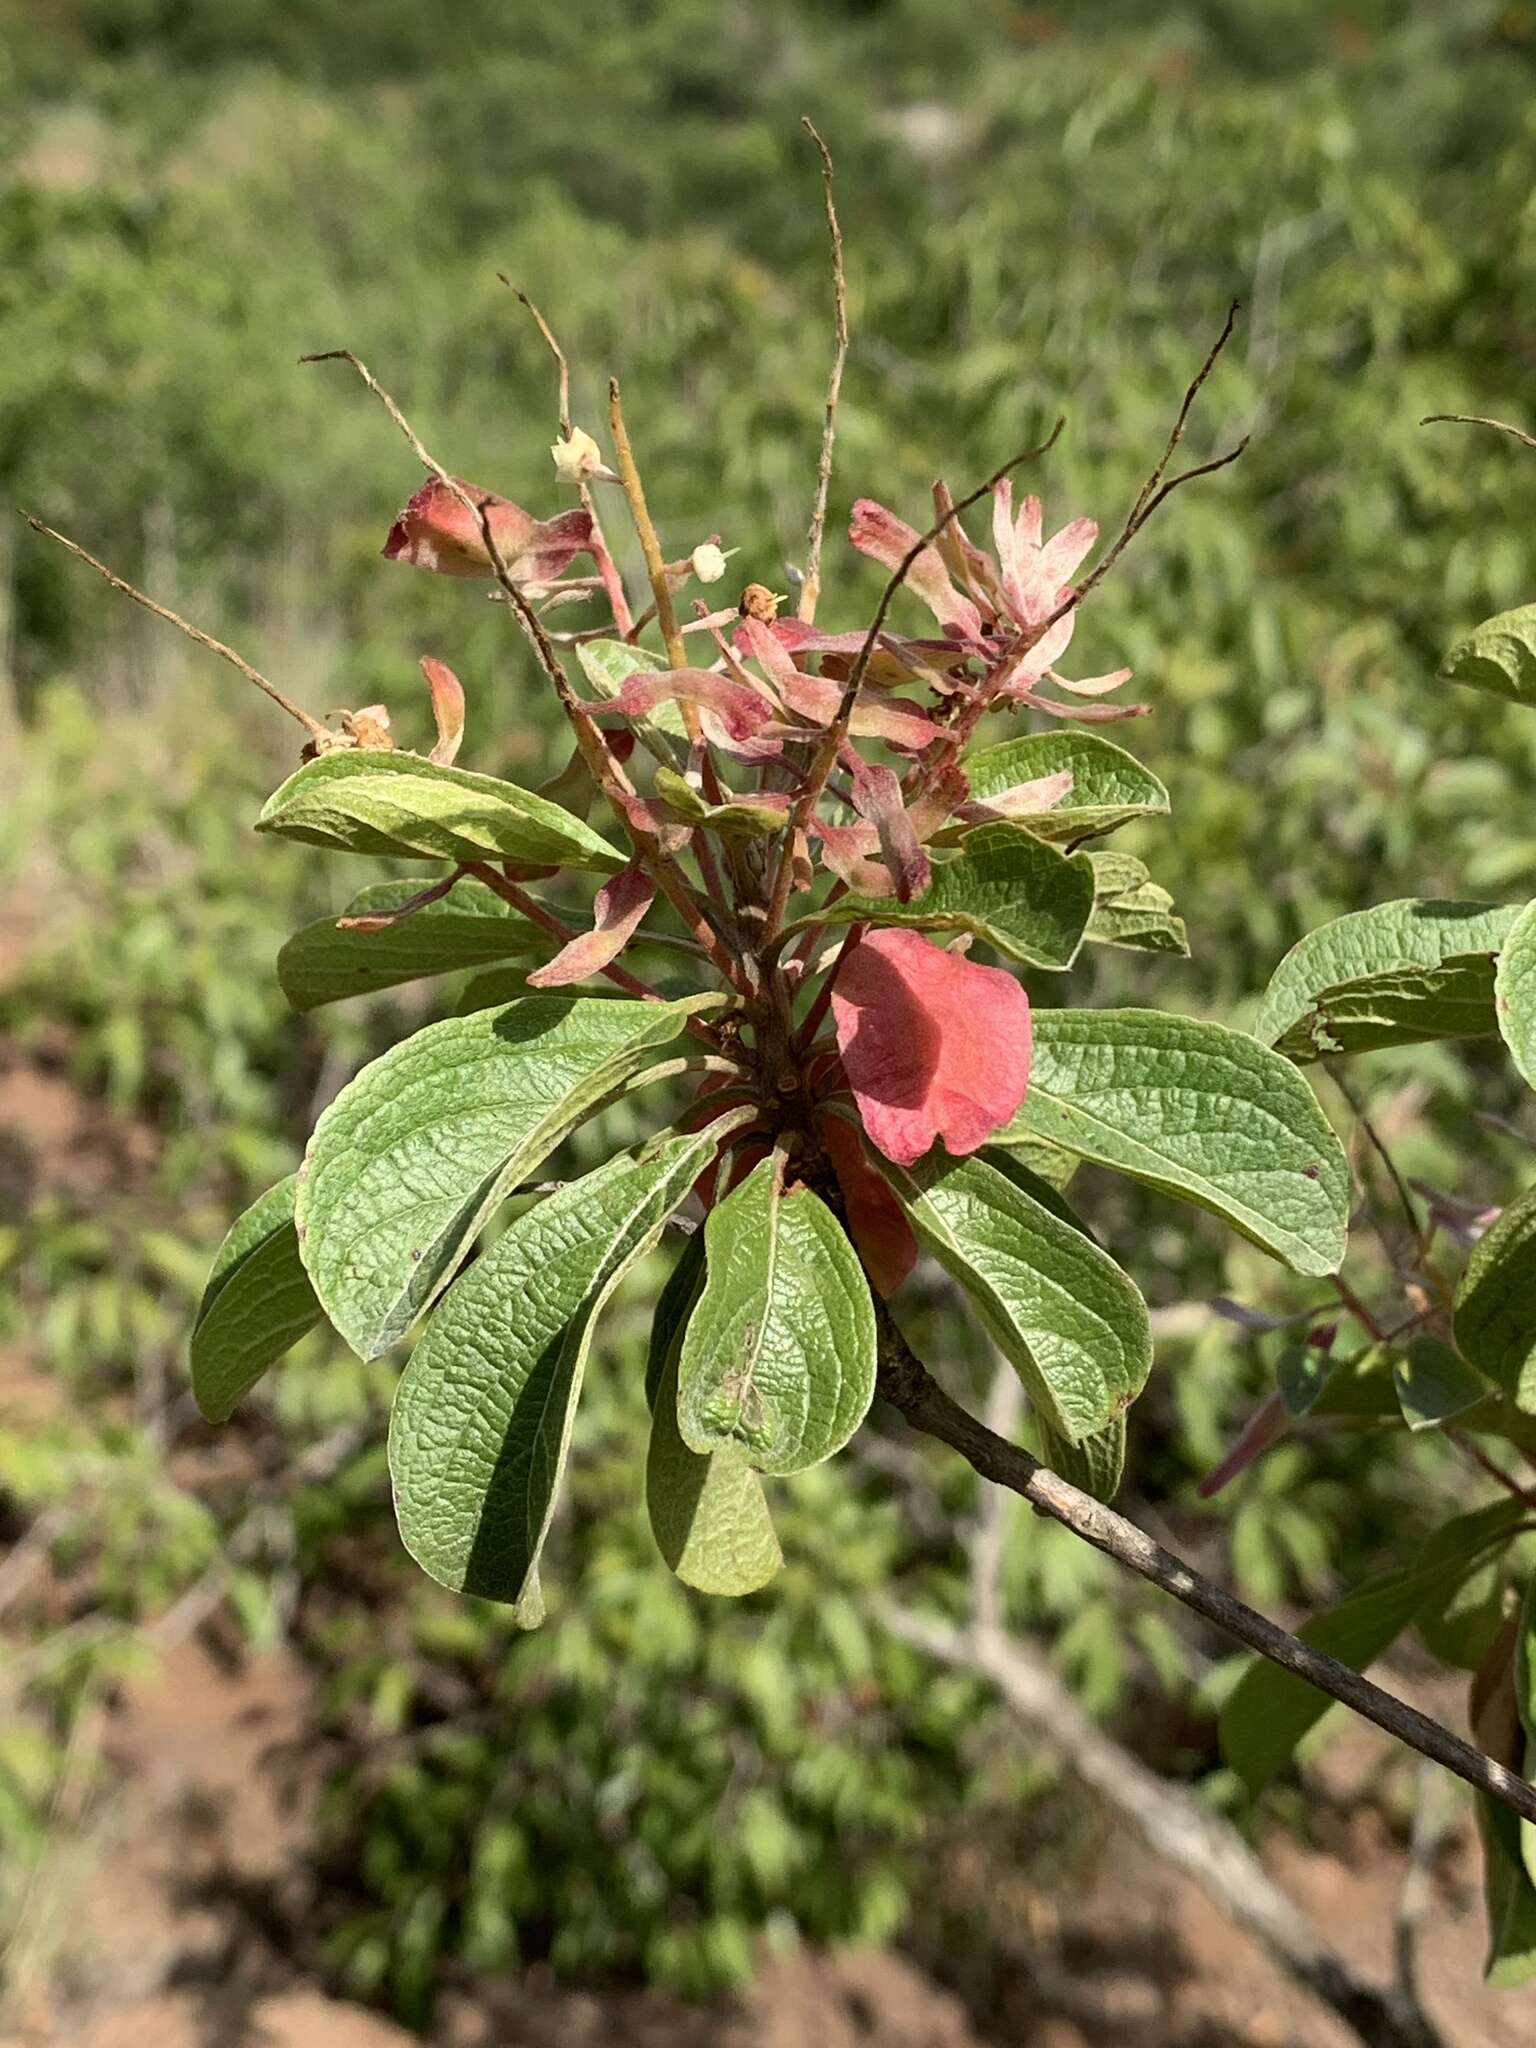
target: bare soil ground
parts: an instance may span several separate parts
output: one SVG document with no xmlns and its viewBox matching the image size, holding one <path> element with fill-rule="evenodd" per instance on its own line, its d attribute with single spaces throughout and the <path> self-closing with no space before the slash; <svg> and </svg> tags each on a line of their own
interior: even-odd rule
<svg viewBox="0 0 1536 2048">
<path fill-rule="evenodd" d="M 115 1786 L 37 1885 L 12 1962 L 13 1998 L 0 2048 L 409 2048 L 412 2037 L 382 2017 L 329 1997 L 293 1960 L 308 1887 L 313 1808 L 321 1774 L 311 1680 L 286 1654 L 232 1662 L 205 1641 L 187 1641 L 116 1706 L 102 1735 Z M 1194 1886 L 1172 1877 L 1140 1845 L 1108 1827 L 1071 1884 L 1048 1894 L 998 1865 L 986 1848 L 944 1854 L 943 1883 L 985 1934 L 972 1955 L 927 1944 L 925 1961 L 887 1949 L 773 1959 L 741 2002 L 703 2010 L 642 1990 L 573 1991 L 536 1972 L 518 1981 L 460 1986 L 444 2000 L 432 2048 L 967 2048 L 1347 2048 L 1353 2037 L 1297 1990 Z M 1322 1837 L 1313 1848 L 1277 1838 L 1269 1861 L 1286 1888 L 1353 1959 L 1385 1976 L 1391 1915 L 1403 1873 L 1403 1850 L 1359 1793 L 1379 1767 L 1380 1751 L 1367 1733 L 1332 1751 Z M 1471 1844 L 1462 1833 L 1442 1861 L 1421 1948 L 1425 1994 L 1451 2048 L 1528 2048 L 1536 2039 L 1536 1996 L 1479 1989 L 1482 1924 Z"/>
</svg>

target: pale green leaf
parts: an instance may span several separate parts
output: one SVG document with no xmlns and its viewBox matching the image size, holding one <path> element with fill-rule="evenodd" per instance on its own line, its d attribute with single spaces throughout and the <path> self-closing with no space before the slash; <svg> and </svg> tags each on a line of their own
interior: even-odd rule
<svg viewBox="0 0 1536 2048">
<path fill-rule="evenodd" d="M 1086 855 L 1066 856 L 1017 824 L 980 825 L 968 833 L 955 857 L 934 864 L 931 887 L 908 904 L 892 898 L 867 898 L 849 894 L 791 926 L 791 930 L 857 921 L 934 930 L 968 932 L 1022 963 L 1047 968 L 1066 968 L 1075 958 L 1093 909 L 1093 873 Z"/>
<path fill-rule="evenodd" d="M 1519 912 L 1515 906 L 1404 898 L 1348 914 L 1305 936 L 1281 961 L 1267 988 L 1254 1029 L 1256 1037 L 1299 1062 L 1386 1046 L 1492 1033 L 1497 1027 L 1494 1006 L 1494 960 Z"/>
<path fill-rule="evenodd" d="M 758 1470 L 783 1475 L 817 1464 L 840 1449 L 862 1422 L 874 1394 L 875 1326 L 871 1294 L 856 1255 L 830 1209 L 807 1187 L 780 1192 L 777 1162 L 770 1157 L 712 1210 L 705 1226 L 706 1282 L 683 1339 L 678 1370 L 678 1421 L 684 1443 L 699 1454 L 737 1445 Z"/>
<path fill-rule="evenodd" d="M 397 1518 L 405 1547 L 433 1578 L 454 1589 L 533 1609 L 538 1562 L 553 1512 L 596 1318 L 625 1272 L 655 1243 L 667 1219 L 715 1148 L 715 1131 L 657 1139 L 637 1154 L 623 1154 L 550 1195 L 519 1218 L 446 1294 L 400 1378 L 389 1432 L 389 1458 Z"/>
<path fill-rule="evenodd" d="M 292 1008 L 302 1012 L 358 994 L 370 994 L 418 979 L 514 958 L 544 958 L 553 950 L 549 939 L 487 886 L 469 877 L 459 879 L 447 895 L 378 932 L 341 930 L 332 916 L 302 927 L 281 949 L 276 960 L 279 983 Z M 349 918 L 392 913 L 422 890 L 418 880 L 376 882 L 360 892 L 341 914 Z"/>
<path fill-rule="evenodd" d="M 725 1003 L 721 994 L 663 1003 L 549 993 L 429 1025 L 367 1067 L 343 1090 L 319 1120 L 302 1169 L 297 1212 L 304 1261 L 331 1322 L 362 1357 L 375 1357 L 400 1338 L 424 1305 L 440 1290 L 494 1208 L 578 1123 L 637 1076 L 688 1021 Z"/>
<path fill-rule="evenodd" d="M 1102 834 L 1139 817 L 1169 812 L 1167 788 L 1131 754 L 1095 734 L 1065 730 L 1009 739 L 971 754 L 962 762 L 973 799 L 984 801 L 1004 795 L 1008 790 L 1067 770 L 1073 774 L 1073 786 L 1052 809 L 1018 820 L 1036 835 L 1055 840 L 1071 840 Z"/>
<path fill-rule="evenodd" d="M 1294 1066 L 1254 1040 L 1213 1023 L 1147 1010 L 1080 1011 L 1036 1010 L 1030 1085 L 1017 1117 L 993 1141 L 1011 1147 L 1023 1138 L 1043 1139 L 1212 1211 L 1301 1273 L 1333 1273 L 1342 1261 L 1351 1196 L 1348 1166 L 1339 1143 Z"/>
<path fill-rule="evenodd" d="M 1536 1891 L 1522 1855 L 1522 1823 L 1520 1817 L 1482 1793 L 1476 1803 L 1485 1863 L 1485 1896 L 1489 1934 L 1484 1976 L 1492 1988 L 1511 1989 L 1536 1977 Z"/>
<path fill-rule="evenodd" d="M 1412 1433 L 1437 1428 L 1482 1400 L 1489 1391 L 1487 1381 L 1452 1349 L 1432 1336 L 1417 1335 L 1394 1363 L 1394 1383 L 1404 1421 Z"/>
<path fill-rule="evenodd" d="M 670 666 L 664 656 L 616 638 L 582 642 L 575 651 L 585 676 L 598 698 L 612 698 L 619 695 L 628 679 L 637 673 L 663 672 Z M 632 728 L 654 757 L 678 769 L 687 761 L 686 722 L 682 706 L 674 700 L 664 700 L 642 718 L 630 720 Z"/>
<path fill-rule="evenodd" d="M 323 1319 L 321 1307 L 300 1258 L 294 1219 L 296 1176 L 289 1176 L 264 1194 L 235 1222 L 218 1249 L 198 1310 L 190 1345 L 191 1384 L 200 1413 L 211 1422 L 223 1422 L 265 1371 Z"/>
<path fill-rule="evenodd" d="M 505 859 L 617 872 L 624 858 L 580 818 L 521 786 L 402 753 L 349 750 L 324 755 L 303 765 L 268 799 L 256 829 L 327 848 L 374 855 L 470 862 Z"/>
<path fill-rule="evenodd" d="M 1512 1396 L 1518 1409 L 1536 1415 L 1536 1191 L 1534 1187 L 1507 1208 L 1472 1249 L 1457 1289 L 1454 1312 L 1455 1341 L 1470 1362 Z"/>
<path fill-rule="evenodd" d="M 655 771 L 655 791 L 685 823 L 718 831 L 724 837 L 741 840 L 758 838 L 783 831 L 787 818 L 786 807 L 753 801 L 749 795 L 736 796 L 716 804 L 708 802 L 681 773 L 663 765 Z"/>
<path fill-rule="evenodd" d="M 1529 705 L 1536 704 L 1536 605 L 1527 605 L 1490 617 L 1453 645 L 1446 656 L 1440 672 L 1443 677 L 1512 702 Z"/>
<path fill-rule="evenodd" d="M 1420 1612 L 1458 1583 L 1469 1567 L 1506 1542 L 1522 1518 L 1522 1503 L 1503 1499 L 1492 1506 L 1454 1519 L 1428 1539 L 1411 1566 L 1381 1575 L 1330 1610 L 1313 1618 L 1299 1632 L 1303 1641 L 1357 1670 L 1364 1670 L 1382 1654 Z M 1219 1716 L 1220 1742 L 1226 1760 L 1255 1796 L 1289 1760 L 1300 1740 L 1331 1706 L 1329 1698 L 1298 1677 L 1263 1658 L 1250 1664 Z"/>
<path fill-rule="evenodd" d="M 1527 905 L 1513 924 L 1501 949 L 1495 979 L 1495 1003 L 1498 1027 L 1524 1080 L 1536 1089 L 1536 901 Z"/>
<path fill-rule="evenodd" d="M 1032 1419 L 1041 1461 L 1065 1480 L 1102 1502 L 1112 1501 L 1124 1475 L 1127 1448 L 1127 1418 L 1123 1412 L 1104 1428 L 1076 1443 L 1055 1433 L 1038 1414 Z"/>
<path fill-rule="evenodd" d="M 911 1170 L 881 1163 L 919 1239 L 963 1288 L 992 1337 L 1019 1373 L 1040 1421 L 1056 1435 L 1076 1445 L 1108 1429 L 1144 1385 L 1152 1360 L 1148 1311 L 1133 1283 L 1081 1230 L 998 1168 L 978 1157 L 954 1160 L 937 1153 Z"/>
<path fill-rule="evenodd" d="M 683 1442 L 677 1419 L 677 1363 L 688 1318 L 702 1290 L 705 1263 L 702 1233 L 690 1239 L 659 1301 L 653 1321 L 647 1370 L 647 1390 L 653 1413 L 646 1468 L 646 1498 L 651 1527 L 664 1558 L 681 1581 L 705 1593 L 739 1596 L 758 1590 L 776 1574 L 783 1561 L 759 1474 L 749 1464 L 746 1451 L 733 1443 L 702 1455 Z"/>
<path fill-rule="evenodd" d="M 1172 909 L 1172 898 L 1168 891 L 1149 880 L 1096 902 L 1084 935 L 1087 941 L 1128 950 L 1147 951 L 1189 957 L 1186 924 Z"/>
</svg>

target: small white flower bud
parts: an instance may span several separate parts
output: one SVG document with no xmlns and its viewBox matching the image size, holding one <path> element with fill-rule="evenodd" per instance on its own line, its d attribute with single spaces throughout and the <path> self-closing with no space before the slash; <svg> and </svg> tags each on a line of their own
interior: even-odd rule
<svg viewBox="0 0 1536 2048">
<path fill-rule="evenodd" d="M 552 444 L 551 452 L 558 480 L 568 484 L 578 484 L 604 468 L 601 451 L 596 441 L 580 427 L 573 427 L 567 437 Z"/>
</svg>

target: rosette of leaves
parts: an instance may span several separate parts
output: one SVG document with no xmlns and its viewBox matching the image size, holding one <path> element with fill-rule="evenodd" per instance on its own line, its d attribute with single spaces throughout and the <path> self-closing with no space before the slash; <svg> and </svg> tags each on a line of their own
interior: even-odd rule
<svg viewBox="0 0 1536 2048">
<path fill-rule="evenodd" d="M 993 488 L 993 556 L 966 537 L 946 499 L 928 536 L 863 500 L 851 539 L 892 571 L 876 624 L 838 632 L 786 617 L 762 588 L 680 630 L 672 603 L 690 563 L 661 564 L 653 583 L 661 651 L 644 647 L 592 506 L 543 521 L 492 495 L 438 476 L 400 514 L 385 553 L 418 568 L 498 581 L 563 703 L 577 744 L 568 770 L 540 792 L 457 766 L 466 695 L 442 663 L 424 663 L 439 727 L 430 757 L 400 750 L 377 706 L 318 738 L 260 815 L 258 830 L 334 853 L 429 863 L 425 882 L 373 882 L 337 921 L 306 927 L 283 952 L 283 985 L 301 1009 L 423 975 L 493 967 L 458 1004 L 358 1072 L 319 1119 L 300 1169 L 241 1216 L 218 1254 L 191 1343 L 194 1385 L 205 1414 L 219 1420 L 302 1332 L 324 1317 L 364 1359 L 412 1342 L 394 1404 L 389 1458 L 401 1537 L 436 1580 L 539 1618 L 541 1557 L 604 1304 L 675 1218 L 693 1230 L 654 1315 L 646 1494 L 661 1553 L 688 1584 L 722 1594 L 759 1589 L 781 1562 L 767 1488 L 838 1452 L 863 1422 L 877 1386 L 884 1308 L 923 1249 L 938 1261 L 1028 1389 L 1041 1442 L 1087 1486 L 1114 1489 L 1130 1406 L 1152 1365 L 1148 1315 L 1134 1281 L 1103 1251 L 1057 1190 L 1075 1161 L 1088 1159 L 1212 1211 L 1299 1273 L 1330 1273 L 1342 1257 L 1349 1182 L 1342 1153 L 1291 1061 L 1230 1029 L 1154 1010 L 1032 1009 L 1019 970 L 1065 975 L 1086 943 L 1183 950 L 1183 929 L 1142 865 L 1097 850 L 1117 825 L 1166 813 L 1167 792 L 1128 752 L 1069 721 L 1134 715 L 1105 703 L 1127 672 L 1071 681 L 1058 670 L 1076 621 L 1073 577 L 1097 535 L 1086 519 L 1045 535 L 1038 501 Z M 640 1089 L 658 1104 L 655 1135 L 561 1184 L 540 1178 L 577 1125 Z M 606 603 L 611 616 L 558 651 L 541 618 L 568 603 Z M 1052 726 L 977 747 L 983 715 L 1022 709 Z M 676 972 L 666 987 L 642 980 L 624 956 L 658 938 Z M 904 585 L 934 614 L 921 634 L 886 624 Z M 584 877 L 597 884 L 589 911 L 571 908 Z"/>
</svg>

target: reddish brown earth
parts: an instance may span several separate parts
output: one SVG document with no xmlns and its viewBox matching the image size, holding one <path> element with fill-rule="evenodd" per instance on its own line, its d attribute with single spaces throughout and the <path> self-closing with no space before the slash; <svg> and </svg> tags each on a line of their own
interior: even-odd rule
<svg viewBox="0 0 1536 2048">
<path fill-rule="evenodd" d="M 1 2048 L 407 2048 L 412 2038 L 381 2017 L 328 1997 L 293 1964 L 286 1929 L 301 1924 L 313 1803 L 320 1773 L 310 1680 L 294 1660 L 280 1654 L 233 1665 L 196 1640 L 178 1648 L 113 1711 L 101 1734 L 115 1785 L 35 1891 L 12 1962 L 14 1991 Z M 889 1949 L 774 1959 L 740 2004 L 699 2010 L 652 1991 L 572 1991 L 543 1977 L 463 1988 L 445 1998 L 433 2048 L 985 2048 L 1347 2048 L 1354 2038 L 1288 1983 L 1194 1886 L 1172 1878 L 1135 1842 L 1104 1822 L 1069 1880 L 1052 1895 L 1011 1873 L 985 1845 L 961 1845 L 938 1856 L 945 1888 L 986 1937 L 970 1960 L 952 1953 L 929 1957 L 955 1987 Z M 1401 1849 L 1359 1793 L 1379 1771 L 1381 1753 L 1367 1733 L 1334 1746 L 1319 1843 L 1275 1842 L 1270 1864 L 1289 1892 L 1360 1966 L 1385 1974 L 1385 1945 L 1404 1864 Z M 1451 2048 L 1528 2048 L 1536 2039 L 1536 1995 L 1482 1992 L 1477 1981 L 1482 1932 L 1471 1846 L 1462 1834 L 1442 1863 L 1422 1945 L 1426 1992 Z"/>
</svg>

